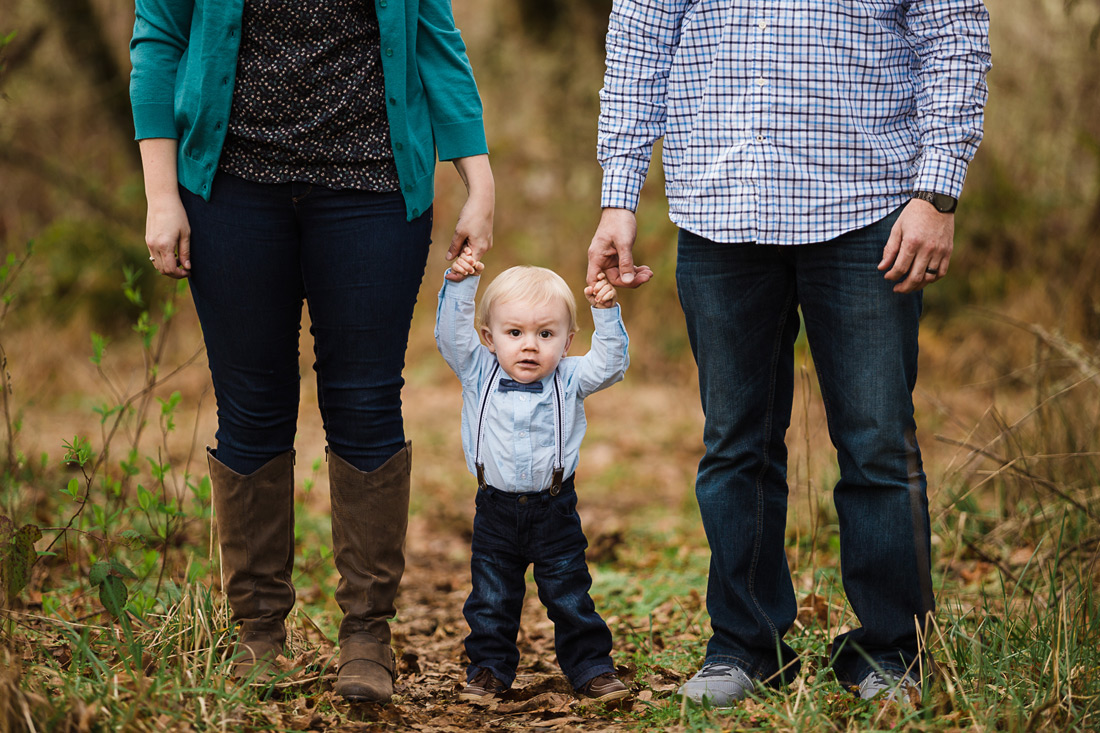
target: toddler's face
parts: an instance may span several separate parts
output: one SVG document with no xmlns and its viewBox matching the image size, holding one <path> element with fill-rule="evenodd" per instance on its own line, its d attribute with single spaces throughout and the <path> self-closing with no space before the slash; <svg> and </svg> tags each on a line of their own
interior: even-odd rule
<svg viewBox="0 0 1100 733">
<path fill-rule="evenodd" d="M 482 335 L 490 351 L 495 354 L 503 369 L 510 378 L 522 383 L 529 383 L 540 380 L 553 373 L 570 346 L 574 334 L 569 330 L 570 318 L 565 304 L 558 302 L 537 305 L 521 300 L 513 300 L 493 304 L 489 314 L 489 325 L 482 327 Z"/>
</svg>

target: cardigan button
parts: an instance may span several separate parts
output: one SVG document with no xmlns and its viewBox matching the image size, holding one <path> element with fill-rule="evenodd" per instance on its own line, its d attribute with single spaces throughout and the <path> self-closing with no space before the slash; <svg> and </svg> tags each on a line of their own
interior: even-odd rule
<svg viewBox="0 0 1100 733">
<path fill-rule="evenodd" d="M 420 213 L 419 210 L 414 208 L 412 211 L 412 216 L 414 217 L 418 217 Z"/>
<path fill-rule="evenodd" d="M 393 49 L 391 48 L 387 48 L 384 53 L 388 56 L 392 56 L 393 54 Z"/>
<path fill-rule="evenodd" d="M 399 151 L 403 150 L 403 144 L 400 142 L 396 142 L 394 145 L 395 149 Z"/>
</svg>

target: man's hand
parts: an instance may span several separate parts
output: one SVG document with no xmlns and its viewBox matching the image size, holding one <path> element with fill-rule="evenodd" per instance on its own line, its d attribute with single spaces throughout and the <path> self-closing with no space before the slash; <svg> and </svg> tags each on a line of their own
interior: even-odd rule
<svg viewBox="0 0 1100 733">
<path fill-rule="evenodd" d="M 586 279 L 587 284 L 592 286 L 597 284 L 599 274 L 603 272 L 610 284 L 616 287 L 636 288 L 651 279 L 653 274 L 649 267 L 642 265 L 634 265 L 632 251 L 636 237 L 637 229 L 635 213 L 627 209 L 605 208 L 588 252 L 588 267 Z"/>
<path fill-rule="evenodd" d="M 946 275 L 953 247 L 954 215 L 941 213 L 930 203 L 919 199 L 913 199 L 905 207 L 893 227 L 878 267 L 880 271 L 886 271 L 885 278 L 897 282 L 893 290 L 898 293 L 915 292 Z"/>
</svg>

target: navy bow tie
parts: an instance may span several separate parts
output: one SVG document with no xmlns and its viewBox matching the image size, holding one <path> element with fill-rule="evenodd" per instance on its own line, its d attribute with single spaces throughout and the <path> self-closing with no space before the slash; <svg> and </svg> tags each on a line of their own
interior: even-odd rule
<svg viewBox="0 0 1100 733">
<path fill-rule="evenodd" d="M 541 393 L 543 386 L 541 382 L 537 381 L 529 383 L 523 383 L 507 378 L 501 378 L 498 387 L 498 391 L 502 392 L 515 391 Z"/>
</svg>

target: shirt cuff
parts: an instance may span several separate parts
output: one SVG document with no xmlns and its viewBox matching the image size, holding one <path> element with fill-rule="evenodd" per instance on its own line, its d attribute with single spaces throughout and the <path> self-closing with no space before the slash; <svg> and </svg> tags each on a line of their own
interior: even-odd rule
<svg viewBox="0 0 1100 733">
<path fill-rule="evenodd" d="M 445 297 L 449 299 L 463 301 L 474 301 L 480 278 L 480 275 L 469 275 L 463 280 L 456 282 L 444 278 L 443 292 Z M 445 274 L 448 274 L 452 272 L 449 267 Z"/>
<path fill-rule="evenodd" d="M 163 104 L 151 103 L 141 103 L 132 105 L 132 110 L 135 129 L 135 140 L 155 138 L 165 138 L 178 139 L 179 135 L 175 122 L 174 106 L 170 103 Z"/>
<path fill-rule="evenodd" d="M 617 302 L 612 308 L 601 308 L 591 307 L 594 329 L 597 333 L 606 334 L 616 331 L 622 326 L 621 308 Z"/>
<path fill-rule="evenodd" d="M 913 184 L 912 191 L 927 191 L 947 195 L 957 199 L 960 197 L 967 169 L 967 161 L 940 152 L 927 150 L 922 153 L 918 163 L 918 172 Z"/>
<path fill-rule="evenodd" d="M 621 208 L 636 211 L 640 194 L 645 180 L 645 176 L 625 170 L 606 169 L 603 175 L 601 202 L 601 208 Z"/>
<path fill-rule="evenodd" d="M 479 117 L 465 121 L 434 125 L 433 130 L 439 161 L 445 161 L 489 153 L 482 118 Z"/>
</svg>

